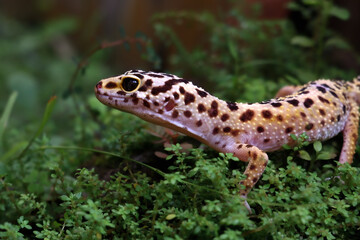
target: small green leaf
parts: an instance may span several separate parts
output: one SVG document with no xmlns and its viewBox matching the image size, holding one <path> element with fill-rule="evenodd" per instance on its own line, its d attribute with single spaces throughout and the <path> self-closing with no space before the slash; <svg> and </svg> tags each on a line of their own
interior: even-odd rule
<svg viewBox="0 0 360 240">
<path fill-rule="evenodd" d="M 175 218 L 176 218 L 176 214 L 170 214 L 166 216 L 166 220 L 171 220 Z"/>
<path fill-rule="evenodd" d="M 290 137 L 294 140 L 296 141 L 297 140 L 297 136 L 294 134 L 290 134 Z"/>
<path fill-rule="evenodd" d="M 5 108 L 2 115 L 0 119 L 0 144 L 2 141 L 2 137 L 3 133 L 7 126 L 8 120 L 9 122 L 10 114 L 11 112 L 17 97 L 17 92 L 13 92 L 9 98 L 7 104 L 6 102 Z"/>
<path fill-rule="evenodd" d="M 348 20 L 350 16 L 350 14 L 348 10 L 344 8 L 341 8 L 336 6 L 332 6 L 332 7 L 329 12 L 330 15 L 345 21 L 346 20 Z"/>
<path fill-rule="evenodd" d="M 319 160 L 327 160 L 332 159 L 336 157 L 336 154 L 331 152 L 323 152 L 321 153 L 317 156 L 318 161 Z"/>
<path fill-rule="evenodd" d="M 343 39 L 339 37 L 331 37 L 333 38 L 329 38 L 325 43 L 325 46 L 328 47 L 334 47 L 347 50 L 351 49 L 351 47 L 348 42 L 347 42 Z"/>
<path fill-rule="evenodd" d="M 291 44 L 296 45 L 303 47 L 313 47 L 314 45 L 314 41 L 311 39 L 305 36 L 296 36 L 291 39 Z"/>
<path fill-rule="evenodd" d="M 286 144 L 285 143 L 282 147 L 287 150 L 290 150 L 292 148 L 288 145 Z"/>
<path fill-rule="evenodd" d="M 300 150 L 299 153 L 299 157 L 302 159 L 310 161 L 311 159 L 310 155 L 309 154 L 309 153 L 304 150 Z"/>
<path fill-rule="evenodd" d="M 313 144 L 313 146 L 316 152 L 320 152 L 322 149 L 322 143 L 319 141 L 315 141 Z"/>
</svg>

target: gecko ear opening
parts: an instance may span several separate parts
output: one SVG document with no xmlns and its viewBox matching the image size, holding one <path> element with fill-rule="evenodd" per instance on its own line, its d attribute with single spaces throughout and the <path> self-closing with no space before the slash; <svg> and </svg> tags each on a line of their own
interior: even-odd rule
<svg viewBox="0 0 360 240">
<path fill-rule="evenodd" d="M 120 86 L 122 89 L 124 91 L 128 93 L 134 92 L 139 88 L 141 84 L 141 80 L 138 78 L 134 76 L 125 76 L 121 78 Z"/>
</svg>

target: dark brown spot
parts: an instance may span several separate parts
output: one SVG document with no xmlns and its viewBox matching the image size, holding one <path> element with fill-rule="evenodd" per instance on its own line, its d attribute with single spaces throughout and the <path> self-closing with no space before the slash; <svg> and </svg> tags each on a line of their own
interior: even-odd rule
<svg viewBox="0 0 360 240">
<path fill-rule="evenodd" d="M 192 115 L 191 111 L 187 110 L 184 112 L 184 116 L 188 118 L 190 118 Z"/>
<path fill-rule="evenodd" d="M 221 116 L 221 120 L 224 122 L 228 120 L 229 119 L 229 115 L 228 114 L 224 114 Z"/>
<path fill-rule="evenodd" d="M 149 76 L 159 78 L 163 78 L 164 76 L 163 75 L 150 73 L 150 74 L 147 75 Z"/>
<path fill-rule="evenodd" d="M 121 95 L 126 95 L 126 93 L 124 91 L 120 90 L 116 92 L 118 93 L 116 94 Z"/>
<path fill-rule="evenodd" d="M 300 91 L 298 94 L 300 95 L 307 94 L 310 92 L 308 91 Z"/>
<path fill-rule="evenodd" d="M 318 96 L 318 98 L 321 102 L 329 104 L 330 102 L 326 99 L 321 96 Z"/>
<path fill-rule="evenodd" d="M 305 130 L 309 131 L 310 130 L 314 127 L 314 124 L 313 123 L 309 123 L 305 126 Z"/>
<path fill-rule="evenodd" d="M 223 130 L 226 134 L 227 133 L 231 131 L 231 128 L 227 126 L 228 127 L 224 127 Z"/>
<path fill-rule="evenodd" d="M 175 109 L 172 113 L 172 118 L 177 118 L 179 114 L 180 113 L 176 110 Z"/>
<path fill-rule="evenodd" d="M 293 128 L 291 127 L 287 127 L 285 130 L 286 135 L 287 134 L 293 131 Z"/>
<path fill-rule="evenodd" d="M 198 112 L 201 113 L 206 111 L 206 109 L 204 105 L 200 103 L 199 105 L 198 103 Z"/>
<path fill-rule="evenodd" d="M 179 99 L 179 94 L 177 92 L 173 92 L 174 99 L 177 99 L 175 100 Z"/>
<path fill-rule="evenodd" d="M 138 77 L 139 79 L 143 79 L 145 77 L 143 75 L 139 74 L 132 74 Z"/>
<path fill-rule="evenodd" d="M 226 146 L 226 144 L 224 144 L 223 143 L 222 148 L 225 148 Z"/>
<path fill-rule="evenodd" d="M 152 103 L 156 106 L 159 106 L 159 103 L 156 101 L 155 101 Z"/>
<path fill-rule="evenodd" d="M 265 140 L 262 142 L 267 143 L 271 140 L 269 139 L 263 139 Z"/>
<path fill-rule="evenodd" d="M 256 160 L 257 158 L 257 153 L 255 151 L 253 154 L 253 159 Z"/>
<path fill-rule="evenodd" d="M 238 145 L 237 149 L 240 149 L 244 146 L 241 144 L 239 145 Z"/>
<path fill-rule="evenodd" d="M 158 112 L 159 114 L 163 114 L 164 111 L 161 109 L 159 109 Z"/>
<path fill-rule="evenodd" d="M 177 79 L 173 79 L 166 81 L 163 86 L 154 87 L 152 88 L 151 93 L 154 95 L 158 95 L 160 93 L 164 93 L 172 89 L 172 86 L 179 83 L 184 82 L 184 81 Z M 182 88 L 181 86 L 180 88 Z"/>
<path fill-rule="evenodd" d="M 150 97 L 149 94 L 148 96 L 147 94 L 146 99 L 148 99 L 149 101 Z"/>
<path fill-rule="evenodd" d="M 318 86 L 317 87 L 317 88 L 320 92 L 325 93 L 326 93 L 326 89 L 322 87 Z"/>
<path fill-rule="evenodd" d="M 325 125 L 325 121 L 323 119 L 320 124 L 323 126 Z"/>
<path fill-rule="evenodd" d="M 294 99 L 290 100 L 288 100 L 286 101 L 294 106 L 298 106 L 299 102 L 298 100 Z"/>
<path fill-rule="evenodd" d="M 265 131 L 264 127 L 260 126 L 257 127 L 257 132 L 260 133 L 264 132 Z"/>
<path fill-rule="evenodd" d="M 319 111 L 320 115 L 325 116 L 326 114 L 324 110 L 323 109 L 319 109 Z"/>
<path fill-rule="evenodd" d="M 313 104 L 314 103 L 312 99 L 308 98 L 306 98 L 304 102 L 304 106 L 307 108 L 310 108 Z"/>
<path fill-rule="evenodd" d="M 331 91 L 330 92 L 335 98 L 339 98 L 337 94 L 335 92 Z"/>
<path fill-rule="evenodd" d="M 276 107 L 280 107 L 283 105 L 279 102 L 278 102 L 271 103 L 272 106 L 278 108 Z"/>
<path fill-rule="evenodd" d="M 232 102 L 227 102 L 227 104 L 228 108 L 232 111 L 234 111 L 238 110 L 238 107 L 236 103 Z"/>
<path fill-rule="evenodd" d="M 150 79 L 148 79 L 147 81 L 146 79 L 145 85 L 149 87 L 151 87 L 153 83 L 154 82 Z"/>
<path fill-rule="evenodd" d="M 329 86 L 330 85 L 325 84 L 320 84 L 323 86 L 327 88 L 333 89 Z"/>
<path fill-rule="evenodd" d="M 137 90 L 143 92 L 147 91 L 147 87 L 144 85 Z"/>
<path fill-rule="evenodd" d="M 181 94 L 185 94 L 185 89 L 181 86 L 179 89 L 179 90 Z"/>
<path fill-rule="evenodd" d="M 214 100 L 213 102 L 212 100 L 211 107 L 212 108 L 216 109 L 218 106 L 218 105 L 217 101 Z"/>
<path fill-rule="evenodd" d="M 202 121 L 200 120 L 199 119 L 196 123 L 197 128 L 198 127 L 202 126 Z"/>
<path fill-rule="evenodd" d="M 107 99 L 112 100 L 113 100 L 113 97 L 110 97 Z"/>
<path fill-rule="evenodd" d="M 143 101 L 143 105 L 148 108 L 150 108 L 150 103 L 148 101 L 144 100 Z"/>
<path fill-rule="evenodd" d="M 196 90 L 199 96 L 203 98 L 207 96 L 208 94 L 208 93 L 204 91 L 197 88 L 196 89 Z"/>
<path fill-rule="evenodd" d="M 208 111 L 209 118 L 210 117 L 216 117 L 218 114 L 218 105 L 217 101 L 214 100 L 213 102 L 212 100 L 211 107 Z"/>
<path fill-rule="evenodd" d="M 167 104 L 166 104 L 164 108 L 165 108 L 166 111 L 169 111 L 173 109 L 176 105 L 174 101 L 175 100 L 170 99 L 172 100 L 169 100 Z"/>
<path fill-rule="evenodd" d="M 239 135 L 240 131 L 238 130 L 232 130 L 231 133 L 233 137 L 234 135 L 234 137 Z"/>
<path fill-rule="evenodd" d="M 277 115 L 277 120 L 281 122 L 283 121 L 283 119 L 282 115 Z"/>
<path fill-rule="evenodd" d="M 252 179 L 253 183 L 256 183 L 258 180 L 259 179 L 255 177 Z"/>
<path fill-rule="evenodd" d="M 187 105 L 195 101 L 195 96 L 193 94 L 189 93 L 186 92 L 185 95 L 184 101 L 185 105 Z"/>
<path fill-rule="evenodd" d="M 247 110 L 243 113 L 242 114 L 239 119 L 243 122 L 250 121 L 254 116 L 254 111 L 249 109 Z"/>
<path fill-rule="evenodd" d="M 254 146 L 250 144 L 248 144 L 247 143 L 246 148 L 250 148 Z"/>
<path fill-rule="evenodd" d="M 261 113 L 263 117 L 264 118 L 269 119 L 273 116 L 272 115 L 271 111 L 267 110 L 263 110 Z"/>
<path fill-rule="evenodd" d="M 137 105 L 139 100 L 138 98 L 133 98 L 131 99 L 134 105 Z"/>
<path fill-rule="evenodd" d="M 249 169 L 251 170 L 255 170 L 256 169 L 256 165 L 252 164 L 253 165 L 250 165 Z"/>
<path fill-rule="evenodd" d="M 300 115 L 304 118 L 306 118 L 306 114 L 304 112 L 300 112 Z"/>
<path fill-rule="evenodd" d="M 346 112 L 346 106 L 344 104 L 342 108 L 343 110 L 344 115 Z"/>
<path fill-rule="evenodd" d="M 113 82 L 108 82 L 105 86 L 105 88 L 112 89 L 117 87 L 117 84 Z"/>
<path fill-rule="evenodd" d="M 214 136 L 215 135 L 218 134 L 220 130 L 218 127 L 215 127 L 212 132 Z"/>
<path fill-rule="evenodd" d="M 330 120 L 332 121 L 330 122 L 333 122 L 335 121 L 335 118 L 333 117 L 332 116 Z"/>
<path fill-rule="evenodd" d="M 337 117 L 337 118 L 338 123 L 341 119 L 341 116 L 339 114 Z"/>
</svg>

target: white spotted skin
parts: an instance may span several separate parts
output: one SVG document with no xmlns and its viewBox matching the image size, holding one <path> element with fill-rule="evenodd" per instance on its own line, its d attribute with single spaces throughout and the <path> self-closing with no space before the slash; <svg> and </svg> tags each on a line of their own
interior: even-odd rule
<svg viewBox="0 0 360 240">
<path fill-rule="evenodd" d="M 249 163 L 245 173 L 248 177 L 240 183 L 246 188 L 239 192 L 244 198 L 261 176 L 266 166 L 268 158 L 266 152 L 280 150 L 284 144 L 295 145 L 294 140 L 289 135 L 293 134 L 297 136 L 305 132 L 310 142 L 329 139 L 343 131 L 344 143 L 340 158 L 341 163 L 352 162 L 357 139 L 359 118 L 358 107 L 360 100 L 360 78 L 355 79 L 351 82 L 323 80 L 318 80 L 299 87 L 286 87 L 279 91 L 278 96 L 283 96 L 263 102 L 251 104 L 226 102 L 215 97 L 190 82 L 171 74 L 148 72 L 137 70 L 131 70 L 119 76 L 101 80 L 95 87 L 96 97 L 103 103 L 111 107 L 134 114 L 147 121 L 176 130 L 197 139 L 220 152 L 231 152 L 241 160 Z M 129 78 L 133 85 L 128 86 Z"/>
</svg>

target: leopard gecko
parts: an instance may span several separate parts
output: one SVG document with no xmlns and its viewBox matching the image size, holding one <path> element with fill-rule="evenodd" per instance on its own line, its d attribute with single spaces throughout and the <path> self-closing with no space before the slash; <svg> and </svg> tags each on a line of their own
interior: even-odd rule
<svg viewBox="0 0 360 240">
<path fill-rule="evenodd" d="M 96 96 L 100 102 L 106 105 L 135 115 L 147 121 L 181 132 L 198 140 L 220 152 L 230 153 L 248 164 L 244 173 L 247 178 L 239 183 L 244 186 L 240 190 L 240 196 L 246 198 L 249 192 L 259 179 L 264 171 L 268 162 L 268 155 L 265 153 L 280 150 L 284 144 L 294 145 L 295 141 L 291 138 L 291 134 L 298 136 L 305 132 L 309 142 L 322 141 L 333 137 L 341 132 L 343 133 L 343 145 L 339 159 L 340 163 L 352 163 L 358 136 L 358 129 L 359 117 L 358 106 L 360 102 L 360 76 L 350 82 L 343 81 L 317 80 L 302 86 L 295 87 L 289 86 L 280 90 L 277 98 L 257 103 L 236 103 L 219 99 L 189 81 L 171 74 L 137 70 L 130 70 L 121 75 L 101 80 L 95 87 Z M 245 199 L 245 204 L 250 211 L 249 206 Z"/>
</svg>

